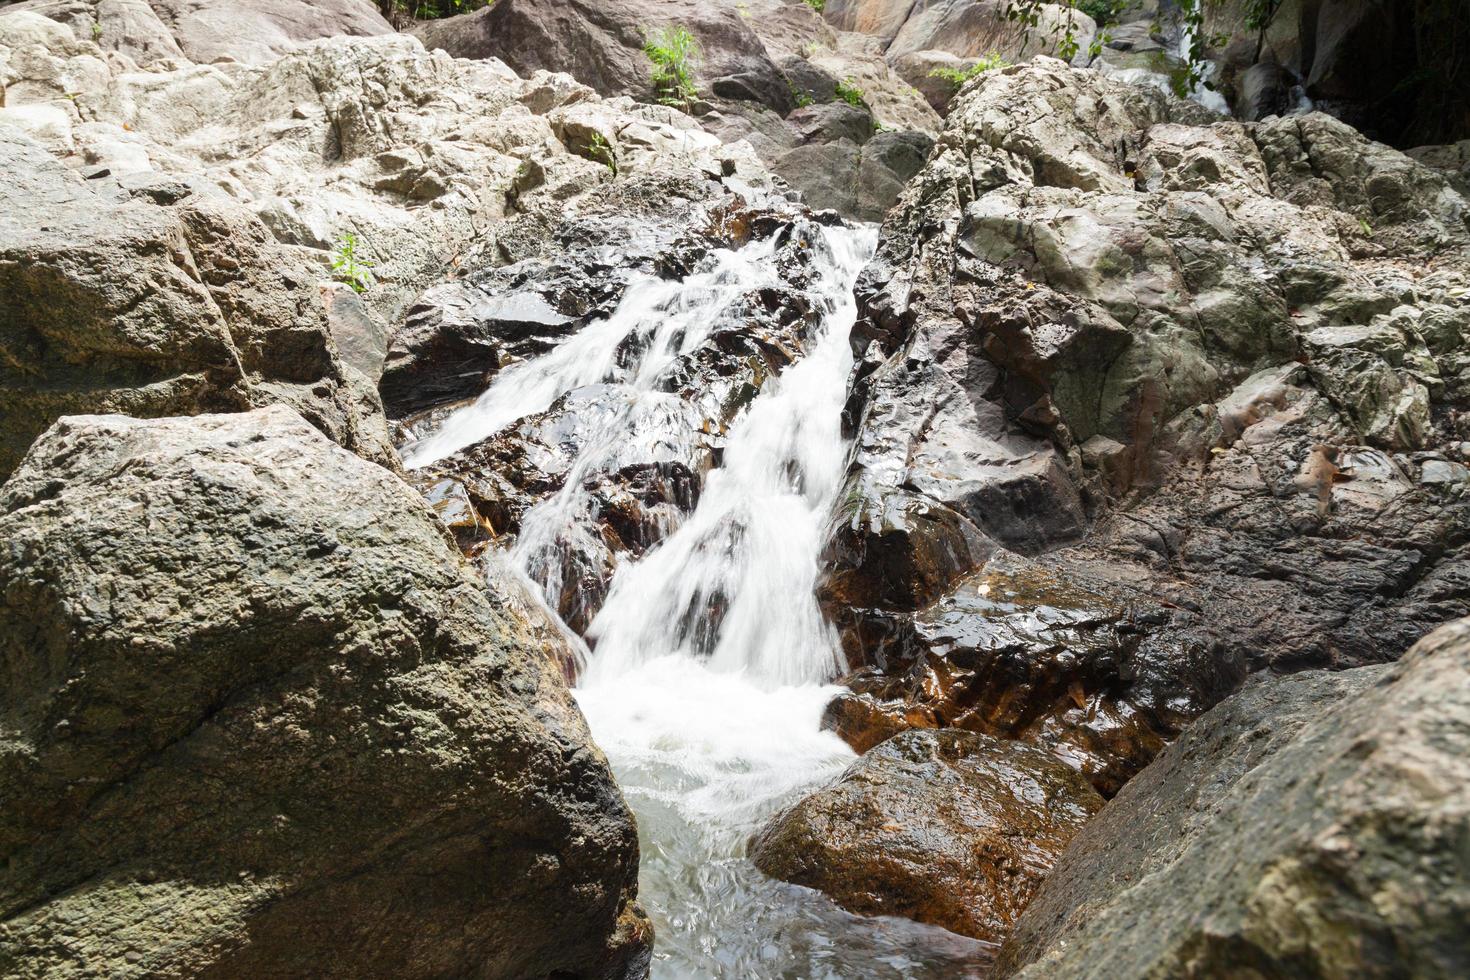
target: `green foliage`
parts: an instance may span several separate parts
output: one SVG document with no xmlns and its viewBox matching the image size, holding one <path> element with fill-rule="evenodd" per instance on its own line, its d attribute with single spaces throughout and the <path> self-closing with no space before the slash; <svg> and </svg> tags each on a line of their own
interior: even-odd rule
<svg viewBox="0 0 1470 980">
<path fill-rule="evenodd" d="M 862 107 L 864 103 L 864 93 L 854 82 L 850 77 L 837 83 L 835 87 L 835 94 L 838 98 L 855 107 Z"/>
<path fill-rule="evenodd" d="M 793 83 L 790 88 L 794 103 L 797 108 L 802 108 L 810 106 L 814 103 L 814 99 L 810 92 L 798 89 Z"/>
<path fill-rule="evenodd" d="M 1077 9 L 1091 17 L 1100 27 L 1113 23 L 1123 11 L 1134 4 L 1135 0 L 1078 0 Z"/>
<path fill-rule="evenodd" d="M 681 26 L 672 26 L 650 33 L 643 49 L 652 63 L 651 81 L 657 97 L 665 104 L 687 107 L 698 95 L 692 77 L 700 56 L 698 42 L 688 30 Z"/>
<path fill-rule="evenodd" d="M 93 21 L 91 29 L 91 34 L 94 42 L 99 41 L 103 35 L 103 28 L 99 21 Z"/>
<path fill-rule="evenodd" d="M 998 54 L 992 52 L 984 57 L 968 68 L 964 69 L 958 69 L 946 67 L 938 67 L 930 71 L 929 76 L 942 78 L 952 82 L 957 85 L 961 85 L 973 78 L 985 72 L 1006 67 L 1010 67 L 1010 63 Z"/>
<path fill-rule="evenodd" d="M 587 149 L 587 158 L 606 165 L 615 177 L 618 172 L 616 158 L 612 147 L 602 134 L 594 131 L 589 138 Z"/>
<path fill-rule="evenodd" d="M 820 13 L 824 10 L 825 4 L 825 0 L 803 0 L 811 9 Z"/>
<path fill-rule="evenodd" d="M 338 280 L 347 284 L 356 292 L 360 294 L 365 293 L 374 282 L 369 270 L 373 264 L 357 254 L 358 240 L 353 232 L 345 232 L 336 244 L 331 266 Z"/>
</svg>

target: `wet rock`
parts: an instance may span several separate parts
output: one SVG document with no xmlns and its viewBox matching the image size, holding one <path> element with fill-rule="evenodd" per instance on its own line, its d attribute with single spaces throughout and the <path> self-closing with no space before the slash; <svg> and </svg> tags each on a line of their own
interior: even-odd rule
<svg viewBox="0 0 1470 980">
<path fill-rule="evenodd" d="M 479 553 L 488 535 L 503 547 L 516 549 L 565 622 L 580 634 L 599 610 L 619 560 L 640 555 L 663 539 L 697 504 L 706 473 L 719 464 L 725 433 L 765 385 L 799 358 L 819 317 L 818 301 L 811 293 L 814 255 L 822 240 L 820 229 L 796 211 L 720 212 L 703 238 L 687 234 L 676 243 L 670 226 L 644 234 L 624 249 L 624 221 L 570 225 L 564 230 L 572 247 L 559 255 L 466 278 L 471 291 L 513 272 L 525 287 L 549 294 L 572 282 L 571 297 L 589 283 L 598 303 L 571 324 L 571 331 L 596 328 L 634 277 L 681 276 L 699 269 L 712 249 L 751 237 L 775 236 L 777 246 L 770 263 L 777 277 L 736 293 L 714 323 L 701 325 L 702 339 L 670 355 L 652 392 L 640 389 L 639 364 L 653 342 L 648 330 L 635 330 L 621 340 L 605 375 L 556 396 L 544 409 L 515 405 L 499 430 L 414 472 L 412 480 L 440 498 L 465 502 L 475 518 L 455 510 L 455 528 L 468 552 Z M 528 514 L 554 497 L 557 503 L 528 526 Z M 417 430 L 409 419 L 404 434 Z"/>
<path fill-rule="evenodd" d="M 637 276 L 673 275 L 690 269 L 717 239 L 696 234 L 711 222 L 709 208 L 720 200 L 697 179 L 673 187 L 687 198 L 710 198 L 704 210 L 679 206 L 666 197 L 655 214 L 643 208 L 630 209 L 622 196 L 607 202 L 594 193 L 573 215 L 559 221 L 532 253 L 509 264 L 480 267 L 456 279 L 430 288 L 408 309 L 403 326 L 394 334 L 381 388 L 389 416 L 397 420 L 481 393 L 502 367 L 543 353 L 593 320 L 608 314 Z"/>
<path fill-rule="evenodd" d="M 1045 745 L 1109 796 L 1148 762 L 1182 721 L 1238 682 L 1239 667 L 1211 680 L 1211 664 L 1187 659 L 1171 678 L 1170 700 L 1159 699 L 1142 664 L 1154 652 L 1141 645 L 1149 626 L 1168 616 L 1161 606 L 1144 604 L 1130 594 L 1106 585 L 1087 586 L 1046 565 L 1000 551 L 951 591 L 913 615 L 860 612 L 855 631 L 870 666 L 845 679 L 852 693 L 840 695 L 827 709 L 823 722 L 860 751 L 907 728 L 958 728 Z M 1191 692 L 1191 682 L 1205 687 Z"/>
<path fill-rule="evenodd" d="M 557 655 L 511 589 L 470 576 L 423 501 L 395 476 L 336 447 L 284 406 L 242 414 L 144 421 L 115 416 L 68 417 L 50 428 L 1 491 L 0 646 L 9 673 L 0 705 L 6 735 L 0 770 L 6 802 L 0 826 L 0 970 L 17 976 L 180 975 L 391 977 L 457 974 L 635 976 L 646 970 L 649 933 L 636 904 L 637 842 L 632 820 L 562 681 Z"/>
<path fill-rule="evenodd" d="M 841 905 L 860 914 L 905 916 L 991 942 L 1002 939 L 1071 837 L 1102 804 L 1102 799 L 1069 768 L 1031 746 L 953 730 L 900 733 L 867 753 L 831 785 L 812 794 L 774 818 L 752 845 L 752 860 L 769 875 L 822 890 Z"/>
<path fill-rule="evenodd" d="M 1470 625 L 1462 621 L 1433 632 L 1394 666 L 1259 679 L 1200 719 L 1075 837 L 1002 949 L 999 972 L 1008 976 L 1060 978 L 1106 975 L 1419 976 L 1453 977 L 1470 968 L 1470 947 L 1463 930 L 1470 886 L 1462 843 L 1467 832 L 1470 734 Z"/>
<path fill-rule="evenodd" d="M 846 489 L 834 516 L 821 599 L 856 670 L 829 720 L 858 745 L 912 725 L 955 725 L 1048 745 L 1111 794 L 1187 721 L 1234 690 L 1249 670 L 1355 666 L 1392 660 L 1434 626 L 1470 612 L 1470 594 L 1460 591 L 1470 515 L 1452 469 L 1423 464 L 1457 460 L 1468 418 L 1458 344 L 1470 290 L 1466 203 L 1442 175 L 1319 114 L 1248 125 L 1215 121 L 1193 104 L 1045 59 L 980 75 L 954 101 L 947 130 L 886 221 L 876 261 L 861 281 L 849 426 L 855 437 Z M 1034 631 L 1018 660 L 991 607 L 975 599 L 1001 549 L 1024 556 L 1055 584 L 1089 593 L 1088 610 L 1121 610 L 1073 636 Z M 1016 591 L 1018 617 L 1052 616 L 1045 592 Z"/>
</svg>

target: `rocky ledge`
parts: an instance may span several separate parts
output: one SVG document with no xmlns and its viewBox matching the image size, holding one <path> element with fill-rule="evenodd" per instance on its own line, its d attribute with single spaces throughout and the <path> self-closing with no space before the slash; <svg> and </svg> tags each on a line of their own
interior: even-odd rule
<svg viewBox="0 0 1470 980">
<path fill-rule="evenodd" d="M 858 670 L 829 721 L 860 748 L 909 726 L 954 726 L 1048 745 L 1111 794 L 1185 723 L 1234 690 L 1251 670 L 1351 666 L 1393 660 L 1433 626 L 1470 612 L 1467 329 L 1470 325 L 1470 207 L 1443 175 L 1318 113 L 1251 124 L 1220 120 L 1194 104 L 1041 59 L 979 76 L 957 98 L 935 152 L 885 223 L 878 258 L 863 278 L 850 421 L 857 440 L 842 507 L 835 520 L 824 599 Z"/>
</svg>

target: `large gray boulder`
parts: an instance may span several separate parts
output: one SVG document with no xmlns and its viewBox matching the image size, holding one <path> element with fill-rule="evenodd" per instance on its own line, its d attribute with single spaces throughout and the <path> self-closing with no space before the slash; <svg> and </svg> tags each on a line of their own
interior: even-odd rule
<svg viewBox="0 0 1470 980">
<path fill-rule="evenodd" d="M 498 58 L 524 75 L 539 69 L 567 73 L 604 94 L 652 97 L 651 66 L 643 47 L 655 31 L 676 26 L 688 30 L 699 42 L 700 54 L 694 68 L 702 94 L 757 101 L 783 113 L 794 106 L 792 91 L 751 26 L 732 5 L 704 3 L 697 0 L 567 0 L 553 4 L 524 0 L 497 0 L 496 4 L 472 14 L 419 24 L 413 30 L 430 49 L 440 48 L 459 58 Z"/>
<path fill-rule="evenodd" d="M 1000 975 L 1053 980 L 1112 977 L 1254 976 L 1259 977 L 1456 978 L 1470 973 L 1470 858 L 1470 622 L 1463 620 L 1432 633 L 1394 666 L 1259 680 L 1206 715 L 1117 796 L 1074 840 L 1024 914 L 1001 954 Z"/>
<path fill-rule="evenodd" d="M 559 660 L 512 587 L 472 577 L 421 498 L 392 474 L 335 446 L 286 407 L 240 414 L 145 421 L 115 416 L 67 417 L 48 430 L 0 493 L 0 799 L 0 972 L 8 976 L 625 977 L 645 971 L 649 931 L 636 905 L 637 841 L 631 817 L 562 680 Z"/>
</svg>

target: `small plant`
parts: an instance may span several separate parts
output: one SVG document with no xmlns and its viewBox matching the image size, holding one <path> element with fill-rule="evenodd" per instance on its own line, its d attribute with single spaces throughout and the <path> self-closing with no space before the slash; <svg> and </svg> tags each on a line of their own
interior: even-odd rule
<svg viewBox="0 0 1470 980">
<path fill-rule="evenodd" d="M 370 271 L 372 263 L 360 257 L 357 252 L 358 240 L 353 232 L 345 232 L 336 244 L 331 266 L 338 280 L 347 284 L 357 293 L 364 294 L 373 283 Z"/>
<path fill-rule="evenodd" d="M 617 164 L 613 149 L 604 136 L 599 132 L 593 131 L 588 140 L 587 155 L 588 159 L 605 164 L 610 170 L 612 175 L 616 178 L 618 171 Z"/>
<path fill-rule="evenodd" d="M 855 107 L 862 107 L 864 103 L 864 93 L 854 82 L 851 78 L 836 83 L 835 93 L 838 98 Z"/>
<path fill-rule="evenodd" d="M 825 5 L 825 0 L 804 0 L 807 6 L 819 13 L 823 12 Z"/>
<path fill-rule="evenodd" d="M 103 37 L 103 28 L 99 21 L 94 20 L 92 24 L 91 31 L 92 38 L 95 43 Z"/>
<path fill-rule="evenodd" d="M 749 20 L 751 15 L 748 4 L 742 1 L 735 5 L 736 13 L 744 20 Z"/>
<path fill-rule="evenodd" d="M 644 47 L 645 53 L 653 64 L 651 75 L 652 84 L 659 101 L 665 104 L 685 107 L 697 97 L 693 74 L 700 55 L 698 42 L 688 30 L 681 26 L 663 28 L 649 35 Z"/>
<path fill-rule="evenodd" d="M 790 87 L 794 103 L 797 108 L 804 108 L 814 104 L 814 98 L 809 92 L 799 89 L 793 84 Z"/>
<path fill-rule="evenodd" d="M 957 85 L 961 85 L 973 78 L 988 71 L 1009 67 L 1012 64 L 996 53 L 992 53 L 987 55 L 968 68 L 960 69 L 945 67 L 937 67 L 929 73 L 930 77 L 936 77 L 945 79 Z"/>
</svg>

